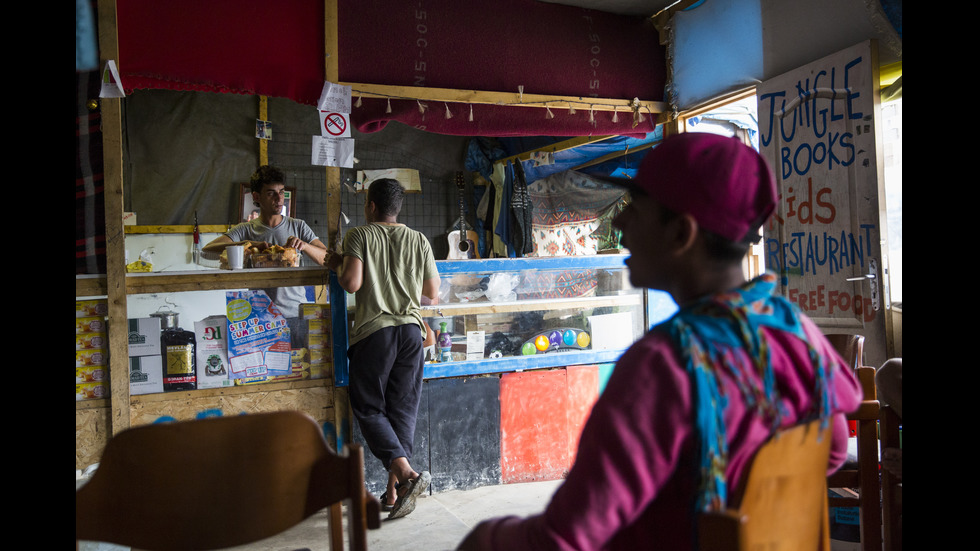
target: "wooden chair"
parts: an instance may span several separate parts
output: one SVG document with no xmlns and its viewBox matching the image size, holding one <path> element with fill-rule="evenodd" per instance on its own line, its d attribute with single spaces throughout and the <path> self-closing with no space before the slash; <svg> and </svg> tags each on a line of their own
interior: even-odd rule
<svg viewBox="0 0 980 551">
<path fill-rule="evenodd" d="M 902 547 L 902 480 L 884 469 L 881 474 L 882 494 L 882 506 L 884 545 L 885 551 L 901 551 Z M 880 418 L 881 443 L 882 449 L 889 448 L 900 448 L 900 435 L 899 428 L 901 420 L 893 409 L 887 406 L 882 406 Z"/>
<path fill-rule="evenodd" d="M 860 534 L 862 549 L 880 551 L 882 547 L 882 524 L 881 491 L 879 475 L 878 420 L 880 407 L 876 393 L 874 368 L 862 365 L 864 337 L 860 335 L 831 334 L 826 337 L 854 370 L 863 390 L 864 397 L 858 409 L 847 417 L 856 424 L 857 456 L 857 466 L 845 466 L 828 478 L 828 487 L 842 490 L 846 495 L 829 498 L 829 507 L 858 507 L 861 525 Z"/>
<path fill-rule="evenodd" d="M 699 548 L 703 551 L 727 551 L 764 549 L 768 551 L 783 551 L 829 550 L 829 541 L 826 476 L 831 438 L 829 429 L 820 430 L 820 420 L 781 431 L 760 448 L 739 491 L 734 494 L 737 506 L 718 512 L 701 514 L 699 521 Z"/>
<path fill-rule="evenodd" d="M 329 506 L 331 549 L 344 549 L 341 503 L 346 503 L 350 550 L 366 550 L 366 528 L 380 528 L 380 503 L 367 493 L 364 482 L 363 451 L 359 445 L 351 445 L 346 456 L 337 455 L 329 448 L 316 421 L 299 412 L 274 412 L 141 426 L 121 432 L 109 441 L 99 466 L 91 480 L 76 492 L 76 549 L 80 540 L 107 542 L 153 551 L 179 550 L 188 551 L 233 547 L 276 535 Z"/>
</svg>

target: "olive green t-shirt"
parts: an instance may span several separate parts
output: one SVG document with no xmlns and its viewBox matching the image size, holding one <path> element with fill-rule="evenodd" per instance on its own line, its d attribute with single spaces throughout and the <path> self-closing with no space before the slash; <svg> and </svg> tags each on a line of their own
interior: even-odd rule
<svg viewBox="0 0 980 551">
<path fill-rule="evenodd" d="M 349 346 L 382 328 L 413 323 L 418 325 L 424 339 L 425 332 L 420 311 L 420 300 L 424 281 L 438 276 L 433 254 L 427 238 L 421 233 L 402 225 L 390 225 L 373 223 L 349 229 L 343 241 L 343 255 L 358 258 L 363 264 L 363 279 L 361 287 L 355 292 L 354 326 L 349 336 Z"/>
</svg>

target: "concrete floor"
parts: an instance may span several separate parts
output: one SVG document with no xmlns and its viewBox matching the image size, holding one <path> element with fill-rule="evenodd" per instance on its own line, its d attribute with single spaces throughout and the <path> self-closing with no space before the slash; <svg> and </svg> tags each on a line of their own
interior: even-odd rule
<svg viewBox="0 0 980 551">
<path fill-rule="evenodd" d="M 453 550 L 475 525 L 484 519 L 510 514 L 525 516 L 543 511 L 561 480 L 529 483 L 488 486 L 466 491 L 448 491 L 425 496 L 417 501 L 416 509 L 409 515 L 400 519 L 386 520 L 387 513 L 382 513 L 381 529 L 368 531 L 368 547 L 372 550 L 415 550 L 436 551 Z M 328 521 L 324 512 L 273 538 L 227 551 L 294 551 L 298 550 L 325 551 L 330 547 L 326 540 Z"/>
<path fill-rule="evenodd" d="M 562 480 L 538 482 L 487 486 L 469 490 L 446 491 L 418 498 L 415 510 L 408 516 L 388 521 L 383 511 L 381 529 L 368 531 L 369 550 L 402 550 L 449 551 L 454 549 L 477 523 L 485 519 L 506 515 L 528 516 L 543 511 Z M 231 548 L 224 551 L 325 551 L 329 549 L 328 519 L 325 511 L 272 538 L 248 545 Z M 79 551 L 135 551 L 128 547 L 96 542 L 80 542 Z"/>
</svg>

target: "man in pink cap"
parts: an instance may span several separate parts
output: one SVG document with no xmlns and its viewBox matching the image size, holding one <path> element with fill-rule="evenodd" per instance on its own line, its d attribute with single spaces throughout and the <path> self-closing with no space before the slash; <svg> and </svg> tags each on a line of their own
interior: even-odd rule
<svg viewBox="0 0 980 551">
<path fill-rule="evenodd" d="M 574 466 L 544 512 L 530 518 L 502 517 L 480 523 L 459 546 L 464 550 L 498 549 L 503 550 L 696 549 L 696 520 L 699 512 L 723 507 L 760 446 L 778 429 L 820 418 L 832 425 L 833 442 L 828 473 L 838 468 L 846 458 L 847 430 L 845 414 L 860 405 L 861 390 L 852 372 L 811 321 L 778 293 L 773 273 L 746 282 L 740 263 L 776 204 L 775 180 L 762 156 L 736 139 L 709 134 L 689 133 L 668 137 L 644 158 L 635 179 L 628 183 L 632 203 L 615 221 L 632 256 L 627 260 L 632 285 L 667 291 L 681 308 L 672 318 L 650 330 L 622 356 L 583 429 Z"/>
</svg>

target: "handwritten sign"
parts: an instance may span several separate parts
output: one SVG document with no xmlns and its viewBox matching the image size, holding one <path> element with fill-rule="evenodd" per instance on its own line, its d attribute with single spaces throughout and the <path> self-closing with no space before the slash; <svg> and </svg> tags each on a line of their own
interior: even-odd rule
<svg viewBox="0 0 980 551">
<path fill-rule="evenodd" d="M 765 267 L 780 274 L 784 294 L 812 316 L 827 323 L 856 326 L 875 319 L 879 308 L 881 246 L 877 198 L 879 174 L 875 125 L 877 70 L 870 42 L 865 42 L 764 82 L 758 89 L 759 143 L 776 176 L 779 188 L 779 204 L 764 233 Z"/>
</svg>

